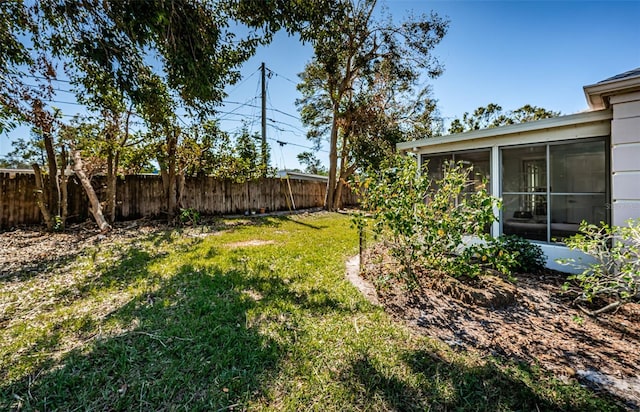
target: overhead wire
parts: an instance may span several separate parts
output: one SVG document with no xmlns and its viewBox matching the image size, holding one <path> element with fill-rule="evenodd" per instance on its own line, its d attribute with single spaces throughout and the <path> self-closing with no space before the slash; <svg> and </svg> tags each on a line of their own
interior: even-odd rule
<svg viewBox="0 0 640 412">
<path fill-rule="evenodd" d="M 252 108 L 250 116 L 251 122 L 247 124 L 247 128 L 248 128 L 250 133 L 253 132 L 255 126 L 260 116 L 257 113 L 257 109 L 261 108 L 260 106 L 254 105 L 252 105 L 248 106 Z M 260 96 L 261 92 L 260 91 L 261 84 L 259 83 L 262 81 L 257 81 L 256 84 L 255 93 L 254 91 L 254 96 Z"/>
<path fill-rule="evenodd" d="M 59 82 L 70 84 L 71 84 L 71 81 L 67 80 L 50 78 L 45 77 L 41 76 L 38 76 L 30 74 L 22 74 L 22 76 L 30 78 L 38 79 L 43 80 Z"/>
<path fill-rule="evenodd" d="M 272 107 L 267 107 L 267 110 L 279 113 L 297 120 L 300 120 L 300 117 Z M 244 103 L 236 102 L 238 101 L 223 100 L 222 103 L 227 104 L 242 104 Z M 257 105 L 244 104 L 245 106 L 253 108 L 261 108 L 261 106 Z"/>
<path fill-rule="evenodd" d="M 280 77 L 289 82 L 295 85 L 299 84 L 298 83 L 290 79 L 285 76 L 273 71 L 273 70 L 267 68 L 268 71 L 272 74 L 278 77 Z"/>
<path fill-rule="evenodd" d="M 273 124 L 268 124 L 268 126 L 280 132 L 289 132 L 294 134 L 301 133 L 306 134 L 306 131 L 290 123 L 285 122 L 271 118 L 266 118 Z M 315 151 L 323 152 L 328 153 L 326 150 L 315 147 L 307 146 L 291 142 L 283 142 L 283 143 Z M 271 110 L 279 112 L 287 115 L 296 119 L 297 120 L 301 119 L 287 113 L 273 108 L 273 102 L 272 104 L 270 93 L 267 92 L 267 100 L 268 104 L 272 106 Z M 276 124 L 289 126 L 297 130 L 285 129 L 276 125 Z"/>
<path fill-rule="evenodd" d="M 226 94 L 230 94 L 229 95 L 238 89 L 239 87 L 245 83 L 252 77 L 260 70 L 260 68 L 259 66 L 256 70 L 247 77 L 244 79 L 239 83 L 231 90 Z"/>
<path fill-rule="evenodd" d="M 289 145 L 298 147 L 315 151 L 317 149 L 316 148 L 299 144 L 292 142 L 286 141 L 282 139 L 278 139 L 269 137 L 267 137 L 267 140 L 275 141 L 276 143 L 285 145 Z M 316 151 L 327 153 L 328 153 L 328 151 L 323 149 L 320 149 Z M 279 131 L 283 131 L 282 129 L 274 128 Z"/>
<path fill-rule="evenodd" d="M 278 109 L 271 107 L 273 108 L 268 108 L 268 110 L 272 110 L 273 111 L 298 120 L 300 120 L 300 117 L 298 116 L 293 115 Z"/>
<path fill-rule="evenodd" d="M 219 111 L 217 112 L 226 115 L 218 119 L 231 122 L 242 122 L 249 127 L 249 131 L 252 132 L 257 120 L 256 109 L 261 109 L 261 106 L 251 103 L 259 98 L 258 91 L 261 83 L 257 82 L 256 91 L 255 96 L 243 102 L 231 100 L 222 100 L 223 104 L 237 105 L 237 107 L 227 111 Z M 280 146 L 282 155 L 282 147 L 288 145 L 316 151 L 316 147 L 308 146 L 285 140 L 281 134 L 282 132 L 299 133 L 306 133 L 304 130 L 290 123 L 268 117 L 268 127 L 278 132 L 277 138 L 267 136 L 267 140 L 277 143 Z M 274 107 L 270 97 L 269 89 L 267 83 L 267 100 L 269 104 L 267 110 L 277 113 L 300 121 L 300 117 Z M 51 79 L 40 76 L 25 73 L 24 77 L 62 83 L 71 84 L 71 81 L 62 79 Z M 45 102 L 87 107 L 86 105 L 76 102 L 71 102 L 54 99 L 43 99 Z M 233 88 L 229 93 L 230 94 L 235 91 L 253 77 L 261 69 L 258 68 Z M 283 79 L 293 84 L 298 84 L 287 77 L 267 68 L 270 74 Z M 236 112 L 244 107 L 253 109 L 250 115 Z M 72 94 L 76 94 L 73 91 L 60 88 L 53 88 L 54 91 Z M 245 116 L 252 120 L 248 123 L 245 119 L 236 119 L 230 118 L 227 116 Z M 176 114 L 176 116 L 186 127 L 188 125 L 183 116 Z M 130 122 L 131 125 L 144 125 L 144 122 Z M 294 130 L 280 127 L 277 125 L 284 125 L 293 128 Z M 78 115 L 63 114 L 64 117 L 74 117 Z M 243 129 L 239 127 L 233 130 L 236 132 Z M 321 149 L 317 151 L 328 153 L 327 150 Z M 88 118 L 96 118 L 98 117 L 83 115 Z M 31 87 L 38 87 L 38 85 L 27 85 Z M 136 112 L 132 115 L 140 116 Z"/>
<path fill-rule="evenodd" d="M 254 96 L 243 103 L 239 103 L 238 102 L 239 106 L 229 112 L 225 112 L 225 114 L 229 115 L 234 113 L 236 111 L 246 106 L 248 107 L 252 106 L 249 103 L 257 99 L 258 97 L 259 96 Z M 224 120 L 226 118 L 222 117 L 218 119 L 220 120 Z"/>
<path fill-rule="evenodd" d="M 285 125 L 290 127 L 304 134 L 306 134 L 306 131 L 296 126 L 289 123 L 277 120 L 271 118 L 267 118 L 267 120 L 272 122 L 273 123 L 277 123 Z"/>
<path fill-rule="evenodd" d="M 67 90 L 59 88 L 52 88 L 53 91 L 67 93 L 76 95 L 74 94 L 76 93 L 70 90 Z M 46 87 L 46 85 L 41 85 L 24 83 L 25 86 L 34 87 Z"/>
</svg>

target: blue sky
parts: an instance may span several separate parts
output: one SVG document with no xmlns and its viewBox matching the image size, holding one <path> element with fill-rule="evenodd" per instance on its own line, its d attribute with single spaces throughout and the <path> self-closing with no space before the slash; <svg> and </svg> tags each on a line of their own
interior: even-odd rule
<svg viewBox="0 0 640 412">
<path fill-rule="evenodd" d="M 640 66 L 640 0 L 619 2 L 577 1 L 432 1 L 386 0 L 379 4 L 387 6 L 394 19 L 401 19 L 411 9 L 415 14 L 428 13 L 432 10 L 451 19 L 449 31 L 434 53 L 445 66 L 444 75 L 430 82 L 442 116 L 447 120 L 489 103 L 498 103 L 507 111 L 528 103 L 569 114 L 588 109 L 581 87 Z M 278 167 L 299 167 L 295 155 L 311 144 L 304 137 L 304 129 L 297 119 L 298 113 L 294 102 L 299 95 L 295 87 L 298 75 L 312 56 L 312 48 L 300 44 L 296 39 L 279 33 L 270 46 L 262 48 L 242 69 L 244 79 L 241 84 L 229 87 L 228 101 L 248 104 L 230 103 L 220 110 L 234 113 L 221 115 L 223 128 L 230 131 L 239 128 L 243 119 L 253 131 L 260 132 L 260 109 L 252 106 L 259 106 L 259 66 L 263 60 L 273 74 L 268 80 L 268 134 L 272 148 L 272 163 Z M 8 137 L 0 135 L 0 157 L 11 149 Z M 68 114 L 78 113 L 79 106 L 58 104 Z M 59 101 L 69 101 L 73 96 L 62 93 Z M 318 156 L 327 164 L 328 153 L 320 152 Z M 11 138 L 25 132 L 23 128 L 12 133 Z M 273 140 L 288 142 L 282 147 Z"/>
</svg>

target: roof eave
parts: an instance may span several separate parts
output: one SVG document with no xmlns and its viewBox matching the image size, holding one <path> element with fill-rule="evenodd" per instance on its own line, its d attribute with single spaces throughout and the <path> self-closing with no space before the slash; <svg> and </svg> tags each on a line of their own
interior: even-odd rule
<svg viewBox="0 0 640 412">
<path fill-rule="evenodd" d="M 603 109 L 609 106 L 609 97 L 616 94 L 627 93 L 640 90 L 640 76 L 635 76 L 630 78 L 618 79 L 597 83 L 592 85 L 588 85 L 583 87 L 586 99 L 589 106 L 592 110 L 598 110 Z"/>
<path fill-rule="evenodd" d="M 571 126 L 608 120 L 612 119 L 612 114 L 611 110 L 599 110 L 569 115 L 529 122 L 492 128 L 477 130 L 456 134 L 398 143 L 396 147 L 398 151 L 405 152 L 427 146 L 439 144 L 496 137 L 556 128 Z"/>
</svg>

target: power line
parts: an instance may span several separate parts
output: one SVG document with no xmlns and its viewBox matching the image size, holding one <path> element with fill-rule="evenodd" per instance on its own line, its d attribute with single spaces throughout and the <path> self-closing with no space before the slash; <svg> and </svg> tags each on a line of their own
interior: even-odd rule
<svg viewBox="0 0 640 412">
<path fill-rule="evenodd" d="M 300 117 L 283 111 L 272 107 L 268 107 L 267 109 L 287 116 L 300 121 Z M 227 104 L 242 104 L 242 103 L 234 101 L 223 100 L 222 103 Z M 244 104 L 244 106 L 245 106 L 253 108 L 261 108 L 260 106 L 256 105 Z M 257 99 L 257 95 L 256 97 L 253 99 Z"/>
<path fill-rule="evenodd" d="M 64 83 L 71 84 L 71 81 L 67 80 L 59 79 L 50 79 L 45 77 L 28 74 L 25 74 L 22 76 L 31 78 L 51 81 L 60 82 Z M 226 104 L 235 104 L 244 105 L 255 108 L 260 108 L 260 106 L 254 105 L 248 105 L 248 104 L 235 101 L 227 100 L 222 100 L 221 103 Z M 271 107 L 268 109 L 274 111 L 292 118 L 299 119 L 299 116 L 294 115 L 275 108 Z M 259 69 L 257 69 L 233 89 L 229 93 L 233 92 L 241 85 L 247 81 L 256 74 Z M 267 68 L 269 72 L 277 76 L 281 77 L 294 84 L 296 84 L 295 82 Z M 62 92 L 66 93 L 75 94 L 75 92 L 68 90 L 57 88 L 53 89 L 53 90 Z M 25 84 L 28 86 L 33 87 L 38 87 L 38 85 Z M 82 105 L 78 103 L 61 102 L 67 104 L 75 104 Z M 257 96 L 252 99 L 254 100 L 257 99 Z"/>
<path fill-rule="evenodd" d="M 272 74 L 278 77 L 280 77 L 286 80 L 295 85 L 299 84 L 288 78 L 287 77 L 273 71 L 274 70 L 268 69 L 271 74 Z"/>
<path fill-rule="evenodd" d="M 269 109 L 269 110 L 282 114 L 295 119 L 298 120 L 300 120 L 300 117 L 298 116 L 293 115 L 278 109 L 272 108 Z"/>
<path fill-rule="evenodd" d="M 266 119 L 274 123 L 277 123 L 285 125 L 297 130 L 302 133 L 306 133 L 306 131 L 297 127 L 298 126 L 293 125 L 289 123 L 277 120 L 275 120 L 271 118 L 268 118 Z"/>
<path fill-rule="evenodd" d="M 315 151 L 328 153 L 328 151 L 323 149 L 321 149 L 315 150 L 318 148 L 303 145 L 291 142 L 273 138 L 269 137 L 266 138 L 269 140 L 275 141 L 279 144 L 281 144 L 295 146 Z M 268 125 L 278 131 L 282 132 L 291 131 L 289 130 L 283 129 L 273 125 Z"/>
<path fill-rule="evenodd" d="M 75 92 L 68 90 L 57 88 L 51 88 L 51 90 L 59 92 L 62 92 L 71 94 L 75 94 Z M 40 87 L 48 87 L 45 85 L 37 85 L 25 83 L 24 85 L 26 86 L 39 88 Z"/>
<path fill-rule="evenodd" d="M 189 127 L 189 123 L 188 125 L 187 123 L 182 117 L 182 116 L 176 113 L 175 115 L 177 119 L 181 121 L 186 127 Z"/>
<path fill-rule="evenodd" d="M 238 84 L 231 90 L 227 93 L 229 94 L 233 93 L 236 90 L 242 85 L 245 83 L 252 77 L 261 69 L 259 68 L 252 73 Z"/>
<path fill-rule="evenodd" d="M 76 102 L 68 102 L 56 100 L 49 100 L 43 99 L 42 101 L 46 102 L 64 104 L 69 105 L 73 105 L 86 107 L 86 105 Z"/>
<path fill-rule="evenodd" d="M 274 141 L 280 145 L 283 146 L 285 145 L 289 145 L 307 149 L 314 150 L 315 150 L 315 148 L 294 143 L 286 141 L 268 137 L 267 139 Z M 323 152 L 327 153 L 329 152 L 323 149 L 320 149 L 319 152 Z"/>
<path fill-rule="evenodd" d="M 259 96 L 254 96 L 246 101 L 245 103 L 235 103 L 240 105 L 239 106 L 229 112 L 226 112 L 226 114 L 231 114 L 245 106 L 248 107 L 253 107 L 253 105 L 249 104 L 251 102 L 257 99 L 258 97 Z M 218 120 L 224 120 L 224 117 L 223 117 Z"/>
<path fill-rule="evenodd" d="M 217 114 L 222 114 L 227 115 L 238 116 L 251 117 L 251 115 L 246 114 L 248 113 L 235 112 L 221 111 L 217 110 L 216 113 Z M 220 118 L 216 120 L 225 120 L 223 121 L 232 120 L 233 119 L 224 118 Z"/>
<path fill-rule="evenodd" d="M 305 133 L 305 131 L 292 124 L 280 121 L 275 120 L 271 118 L 266 118 L 272 123 L 281 124 L 297 129 L 300 133 Z M 317 149 L 316 148 L 311 147 L 281 140 L 277 140 L 277 142 L 282 148 L 285 144 L 289 144 L 303 148 L 313 150 Z M 273 124 L 269 124 L 269 126 L 280 132 L 286 132 L 297 133 L 293 130 L 284 129 Z M 273 107 L 270 94 L 270 90 L 268 90 L 266 94 L 267 100 L 269 104 Z M 288 116 L 299 120 L 299 118 L 282 111 L 278 111 Z M 275 74 L 274 72 L 269 69 L 270 73 Z"/>
<path fill-rule="evenodd" d="M 256 121 L 255 110 L 253 114 L 245 115 L 236 111 L 246 106 L 253 109 L 260 109 L 261 106 L 250 103 L 258 99 L 256 88 L 256 95 L 244 102 L 240 102 L 231 100 L 223 100 L 220 102 L 224 104 L 239 105 L 230 111 L 219 111 L 217 112 L 226 115 L 216 120 L 243 122 L 246 120 L 232 119 L 225 116 L 246 116 L 252 120 L 249 124 L 252 128 Z M 295 133 L 300 132 L 305 133 L 304 130 L 292 124 L 270 118 L 267 119 L 273 124 L 269 124 L 270 127 L 280 132 L 286 132 Z M 311 150 L 315 150 L 318 148 L 303 145 L 271 137 L 267 137 L 268 140 L 278 143 L 281 146 L 288 145 Z M 300 121 L 300 117 L 274 107 L 268 93 L 270 106 L 268 110 Z M 24 74 L 25 77 L 62 83 L 71 84 L 70 80 L 54 79 L 28 74 Z M 88 109 L 86 105 L 76 102 L 70 102 L 58 100 L 42 100 L 46 102 L 62 104 L 80 106 L 84 107 Z M 232 89 L 229 93 L 232 93 L 254 76 L 261 69 L 258 68 Z M 279 77 L 297 86 L 296 82 L 287 77 L 267 68 L 269 74 Z M 66 93 L 75 94 L 73 91 L 56 88 L 52 90 Z M 186 127 L 188 125 L 181 115 L 176 114 L 176 116 Z M 285 129 L 280 127 L 275 124 L 288 126 L 297 130 Z M 64 114 L 65 117 L 74 117 L 77 115 L 70 115 Z M 316 151 L 326 152 L 326 150 L 320 149 Z M 37 87 L 37 85 L 27 85 L 31 87 Z M 137 123 L 143 126 L 144 123 Z M 86 117 L 93 118 L 91 115 Z M 241 129 L 237 127 L 236 131 Z M 129 123 L 134 125 L 134 122 Z"/>
<path fill-rule="evenodd" d="M 58 79 L 48 78 L 42 76 L 38 76 L 29 74 L 22 74 L 22 76 L 31 78 L 43 80 L 60 82 L 64 83 L 71 84 L 71 81 L 67 80 Z"/>
<path fill-rule="evenodd" d="M 285 132 L 296 133 L 295 131 L 291 129 L 287 129 L 277 126 L 273 124 L 268 124 L 267 126 L 272 128 L 273 129 L 281 132 Z"/>
</svg>

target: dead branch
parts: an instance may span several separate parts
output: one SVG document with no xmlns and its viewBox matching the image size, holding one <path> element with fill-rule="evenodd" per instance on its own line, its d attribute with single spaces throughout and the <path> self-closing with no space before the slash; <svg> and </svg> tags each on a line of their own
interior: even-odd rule
<svg viewBox="0 0 640 412">
<path fill-rule="evenodd" d="M 594 317 L 602 313 L 615 310 L 616 309 L 623 304 L 622 303 L 621 301 L 615 301 L 601 308 L 594 311 L 591 311 L 579 305 L 577 305 L 578 308 L 586 314 L 590 316 Z"/>
<path fill-rule="evenodd" d="M 105 218 L 103 214 L 101 205 L 88 177 L 84 171 L 82 159 L 80 153 L 77 149 L 73 148 L 71 152 L 73 160 L 73 168 L 81 183 L 89 199 L 91 205 L 90 210 L 100 230 L 104 232 L 111 230 L 111 227 Z"/>
</svg>

